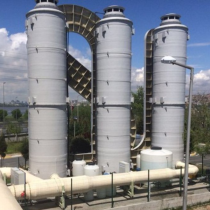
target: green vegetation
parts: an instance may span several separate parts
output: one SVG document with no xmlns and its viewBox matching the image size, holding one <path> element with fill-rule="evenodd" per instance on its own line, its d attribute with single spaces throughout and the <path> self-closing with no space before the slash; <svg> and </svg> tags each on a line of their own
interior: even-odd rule
<svg viewBox="0 0 210 210">
<path fill-rule="evenodd" d="M 25 120 L 28 120 L 28 110 L 26 110 L 23 116 L 24 121 Z"/>
<path fill-rule="evenodd" d="M 139 134 L 142 134 L 143 132 L 143 114 L 144 106 L 143 108 L 144 104 L 144 96 L 143 87 L 138 87 L 137 91 L 135 92 L 137 93 L 132 92 L 132 96 L 134 97 L 134 101 L 135 102 L 131 103 L 131 106 L 132 110 L 135 117 L 137 130 L 136 132 Z"/>
<path fill-rule="evenodd" d="M 0 149 L 1 163 L 1 168 L 2 166 L 2 159 L 4 159 L 6 155 L 7 148 L 7 144 L 5 140 L 5 138 L 3 134 L 1 134 L 0 139 Z"/>
<path fill-rule="evenodd" d="M 91 129 L 91 106 L 88 105 L 90 104 L 82 104 L 77 107 L 72 107 L 71 111 L 70 109 L 69 122 L 69 128 L 70 148 L 70 152 L 77 153 L 85 153 L 90 152 Z M 75 132 L 75 138 L 74 135 L 74 130 Z"/>
<path fill-rule="evenodd" d="M 72 139 L 70 147 L 72 152 L 75 154 L 78 153 L 87 153 L 91 151 L 90 141 L 89 139 L 85 139 L 84 136 L 80 135 L 77 136 L 73 138 Z"/>
<path fill-rule="evenodd" d="M 22 143 L 21 141 L 16 141 L 14 142 L 9 142 L 7 143 L 8 147 L 7 148 L 7 152 L 5 153 L 9 154 L 18 153 L 21 151 L 21 147 Z"/>
<path fill-rule="evenodd" d="M 13 117 L 16 121 L 21 117 L 22 117 L 22 113 L 21 113 L 20 109 L 16 109 L 11 112 Z"/>
<path fill-rule="evenodd" d="M 24 157 L 25 163 L 25 169 L 26 167 L 26 162 L 29 158 L 29 143 L 28 138 L 24 138 L 22 142 L 21 143 L 20 147 L 20 151 L 23 157 Z"/>
<path fill-rule="evenodd" d="M 4 116 L 4 120 L 5 118 L 8 114 L 6 110 L 0 110 L 0 121 L 3 121 L 3 118 Z"/>
<path fill-rule="evenodd" d="M 210 149 L 210 140 L 209 142 L 210 136 L 210 103 L 207 96 L 205 95 L 197 95 L 193 97 L 192 111 L 191 116 L 192 114 L 191 125 L 191 137 L 190 141 L 191 141 L 190 149 L 191 151 L 195 151 L 200 154 L 205 154 L 209 153 Z M 185 133 L 184 138 L 186 143 L 187 124 L 187 121 L 188 109 L 186 109 L 185 112 Z M 205 146 L 200 148 L 199 144 L 201 143 L 205 144 Z"/>
</svg>

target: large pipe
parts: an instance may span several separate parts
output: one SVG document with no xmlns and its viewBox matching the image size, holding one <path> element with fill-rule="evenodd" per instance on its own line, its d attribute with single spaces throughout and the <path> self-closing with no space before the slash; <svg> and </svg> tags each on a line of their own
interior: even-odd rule
<svg viewBox="0 0 210 210">
<path fill-rule="evenodd" d="M 7 187 L 4 182 L 2 178 L 3 178 L 2 172 L 0 170 L 0 196 L 1 200 L 0 205 L 0 209 L 11 210 L 22 210 L 22 209 L 15 198 L 13 196 L 11 193 L 11 192 Z"/>
<path fill-rule="evenodd" d="M 90 177 L 88 176 L 81 176 L 70 178 L 59 178 L 44 180 L 37 182 L 32 183 L 28 183 L 26 187 L 26 195 L 28 199 L 37 199 L 49 197 L 54 196 L 60 196 L 62 192 L 62 187 L 64 187 L 67 194 L 71 192 L 71 178 L 72 180 L 72 193 L 80 193 L 87 192 L 90 190 L 110 186 L 111 182 L 111 178 L 109 174 L 105 176 L 101 175 L 99 176 Z M 115 186 L 119 186 L 128 185 L 132 182 L 137 183 L 142 182 L 146 182 L 148 173 L 147 171 L 143 171 L 139 172 L 135 172 L 123 173 L 114 174 L 113 182 Z M 180 176 L 180 169 L 170 169 L 165 169 L 150 170 L 150 181 L 158 181 L 171 179 L 176 178 Z M 23 185 L 18 185 L 16 186 L 9 187 L 14 197 L 21 199 L 21 194 L 23 190 Z M 189 174 L 195 174 L 198 172 L 198 168 L 195 166 L 189 166 Z M 180 166 L 181 163 L 177 165 Z M 183 172 L 184 175 L 184 169 Z"/>
</svg>

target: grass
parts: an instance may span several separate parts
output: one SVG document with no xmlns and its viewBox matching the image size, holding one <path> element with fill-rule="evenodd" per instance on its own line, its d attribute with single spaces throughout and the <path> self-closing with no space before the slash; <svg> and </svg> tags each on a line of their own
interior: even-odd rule
<svg viewBox="0 0 210 210">
<path fill-rule="evenodd" d="M 7 154 L 18 153 L 20 152 L 20 149 L 22 142 L 7 142 L 7 146 L 8 144 L 7 149 Z"/>
</svg>

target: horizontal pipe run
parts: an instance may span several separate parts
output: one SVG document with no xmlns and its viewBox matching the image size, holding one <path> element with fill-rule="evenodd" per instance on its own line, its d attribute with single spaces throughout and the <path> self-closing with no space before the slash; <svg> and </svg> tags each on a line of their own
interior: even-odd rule
<svg viewBox="0 0 210 210">
<path fill-rule="evenodd" d="M 26 187 L 27 191 L 26 194 L 28 199 L 39 199 L 53 196 L 60 196 L 62 192 L 62 188 L 64 187 L 66 193 L 69 194 L 71 193 L 71 178 L 53 178 L 55 179 L 41 180 L 42 181 L 28 183 Z M 98 176 L 91 177 L 87 176 L 80 176 L 72 178 L 73 182 L 72 191 L 74 193 L 82 193 L 87 192 L 92 189 L 96 189 L 104 187 L 110 186 L 111 182 L 111 175 L 107 175 L 105 176 L 102 175 Z M 136 183 L 142 182 L 146 182 L 148 173 L 147 171 L 139 171 L 141 172 L 118 173 L 113 175 L 113 185 L 118 186 L 129 185 L 131 182 Z M 162 169 L 150 170 L 150 181 L 159 181 L 171 179 L 176 178 L 180 176 L 180 169 L 166 169 Z M 24 185 L 13 186 L 9 187 L 14 197 L 21 199 L 21 194 L 24 188 Z M 189 166 L 189 174 L 195 174 L 198 172 L 198 168 L 195 166 Z M 183 172 L 184 175 L 184 169 Z"/>
</svg>

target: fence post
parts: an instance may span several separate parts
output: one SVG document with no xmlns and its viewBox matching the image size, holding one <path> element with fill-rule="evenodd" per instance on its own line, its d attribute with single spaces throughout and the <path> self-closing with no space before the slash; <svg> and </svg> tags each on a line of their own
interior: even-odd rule
<svg viewBox="0 0 210 210">
<path fill-rule="evenodd" d="M 72 185 L 72 179 L 71 177 L 71 210 L 72 210 L 73 205 L 72 204 L 73 204 L 72 199 L 73 199 L 72 192 L 73 192 Z"/>
<path fill-rule="evenodd" d="M 148 170 L 148 193 L 147 200 L 149 203 L 150 199 L 150 170 Z"/>
<path fill-rule="evenodd" d="M 182 183 L 182 166 L 180 169 L 180 177 L 179 181 L 180 189 L 180 194 L 179 192 L 181 198 L 182 185 L 181 187 Z"/>
<path fill-rule="evenodd" d="M 112 205 L 111 203 L 111 208 L 114 208 L 113 193 L 114 195 L 113 189 L 114 191 L 113 186 L 113 173 L 111 173 L 111 201 Z"/>
</svg>

